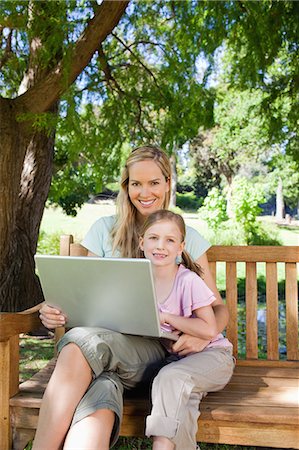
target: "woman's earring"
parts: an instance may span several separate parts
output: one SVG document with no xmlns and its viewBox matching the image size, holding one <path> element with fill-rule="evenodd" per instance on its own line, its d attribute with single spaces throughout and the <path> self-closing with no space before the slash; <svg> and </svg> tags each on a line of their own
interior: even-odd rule
<svg viewBox="0 0 299 450">
<path fill-rule="evenodd" d="M 177 265 L 181 264 L 182 260 L 182 257 L 180 253 L 179 255 L 177 255 L 176 259 L 176 263 Z"/>
</svg>

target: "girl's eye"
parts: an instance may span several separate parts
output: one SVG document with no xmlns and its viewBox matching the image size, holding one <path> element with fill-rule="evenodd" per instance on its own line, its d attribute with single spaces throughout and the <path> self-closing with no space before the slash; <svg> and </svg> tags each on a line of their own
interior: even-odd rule
<svg viewBox="0 0 299 450">
<path fill-rule="evenodd" d="M 168 242 L 174 243 L 174 240 L 172 239 L 168 239 Z"/>
<path fill-rule="evenodd" d="M 132 186 L 136 187 L 137 185 L 138 187 L 138 183 L 136 182 L 132 182 L 131 185 Z"/>
<path fill-rule="evenodd" d="M 154 185 L 159 185 L 159 182 L 158 181 L 154 181 L 153 180 L 152 185 L 156 186 Z"/>
</svg>

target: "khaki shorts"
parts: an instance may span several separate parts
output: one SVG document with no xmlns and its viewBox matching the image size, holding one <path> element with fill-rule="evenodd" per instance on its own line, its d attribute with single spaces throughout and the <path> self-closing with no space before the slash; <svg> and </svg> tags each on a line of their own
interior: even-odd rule
<svg viewBox="0 0 299 450">
<path fill-rule="evenodd" d="M 77 407 L 73 419 L 71 426 L 100 409 L 108 409 L 113 411 L 116 416 L 113 432 L 111 438 L 111 447 L 116 442 L 118 438 L 123 409 L 123 394 L 124 388 L 131 389 L 143 380 L 148 367 L 165 360 L 165 351 L 158 339 L 145 338 L 131 335 L 127 335 L 101 328 L 73 328 L 64 335 L 57 345 L 59 353 L 64 346 L 70 343 L 75 343 L 81 350 L 93 372 L 93 380 Z"/>
</svg>

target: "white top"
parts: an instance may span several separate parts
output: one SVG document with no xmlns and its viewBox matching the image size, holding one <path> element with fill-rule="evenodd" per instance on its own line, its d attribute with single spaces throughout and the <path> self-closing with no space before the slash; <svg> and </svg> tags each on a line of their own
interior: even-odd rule
<svg viewBox="0 0 299 450">
<path fill-rule="evenodd" d="M 99 219 L 93 224 L 87 233 L 81 244 L 91 252 L 100 257 L 118 257 L 121 255 L 116 251 L 113 255 L 112 250 L 111 231 L 116 219 L 116 215 L 106 216 Z M 207 249 L 212 245 L 205 239 L 192 227 L 186 226 L 186 242 L 185 247 L 187 251 L 194 260 L 196 260 L 207 251 Z"/>
</svg>

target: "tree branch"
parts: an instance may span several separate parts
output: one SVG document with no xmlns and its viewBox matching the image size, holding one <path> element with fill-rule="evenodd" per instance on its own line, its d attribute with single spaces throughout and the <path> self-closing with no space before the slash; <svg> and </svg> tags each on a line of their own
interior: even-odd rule
<svg viewBox="0 0 299 450">
<path fill-rule="evenodd" d="M 130 53 L 138 62 L 149 74 L 153 79 L 155 84 L 160 91 L 160 87 L 159 86 L 156 78 L 152 71 L 145 65 L 131 49 L 131 48 L 122 41 L 115 33 L 111 33 L 123 46 L 124 48 L 130 52 Z"/>
<path fill-rule="evenodd" d="M 70 48 L 68 55 L 61 60 L 54 69 L 27 91 L 16 99 L 16 103 L 21 103 L 26 110 L 32 113 L 39 113 L 47 111 L 61 96 L 89 63 L 95 51 L 99 48 L 99 44 L 109 35 L 122 17 L 130 0 L 109 1 L 105 0 L 98 9 L 97 13 L 89 22 L 86 28 L 77 41 L 73 49 Z"/>
</svg>

